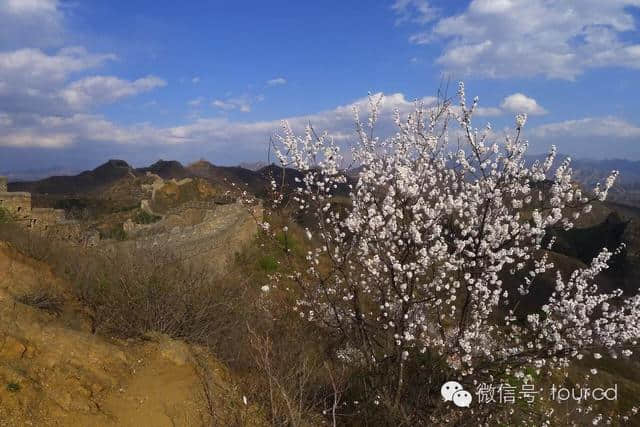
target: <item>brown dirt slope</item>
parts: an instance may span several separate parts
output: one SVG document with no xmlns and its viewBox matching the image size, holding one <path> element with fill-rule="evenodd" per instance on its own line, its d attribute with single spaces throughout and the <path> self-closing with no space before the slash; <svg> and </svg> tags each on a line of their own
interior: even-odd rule
<svg viewBox="0 0 640 427">
<path fill-rule="evenodd" d="M 238 423 L 238 410 L 233 413 L 234 420 L 226 419 L 224 410 L 232 406 L 243 406 L 241 417 L 255 425 L 261 424 L 254 408 L 242 405 L 242 397 L 238 395 L 225 368 L 199 349 L 163 336 L 150 336 L 144 341 L 127 341 L 105 338 L 92 333 L 91 316 L 73 296 L 68 285 L 54 276 L 46 265 L 23 256 L 4 243 L 0 242 L 0 426 L 32 425 L 37 426 L 116 426 L 191 426 L 210 425 L 212 412 L 216 412 L 217 422 Z M 216 391 L 216 401 L 206 404 L 203 382 Z M 24 296 L 48 295 L 49 305 Z"/>
</svg>

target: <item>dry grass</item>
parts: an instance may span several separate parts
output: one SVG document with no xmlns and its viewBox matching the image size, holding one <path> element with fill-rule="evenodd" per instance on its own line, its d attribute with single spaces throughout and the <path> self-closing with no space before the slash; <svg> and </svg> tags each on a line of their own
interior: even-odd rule
<svg viewBox="0 0 640 427">
<path fill-rule="evenodd" d="M 0 223 L 0 241 L 8 242 L 21 252 L 37 260 L 51 265 L 55 268 L 55 263 L 68 264 L 69 260 L 68 258 L 63 261 L 62 257 L 67 253 L 67 251 L 58 249 L 68 246 L 60 243 L 52 241 L 36 233 L 30 233 L 22 227 L 15 223 L 11 222 Z"/>
</svg>

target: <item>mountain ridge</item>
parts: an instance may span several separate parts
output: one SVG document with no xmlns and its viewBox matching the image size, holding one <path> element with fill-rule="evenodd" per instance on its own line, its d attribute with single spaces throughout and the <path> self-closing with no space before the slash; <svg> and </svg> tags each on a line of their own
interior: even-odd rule
<svg viewBox="0 0 640 427">
<path fill-rule="evenodd" d="M 216 165 L 204 159 L 185 165 L 175 160 L 159 160 L 148 166 L 134 167 L 124 160 L 111 159 L 91 170 L 83 171 L 75 175 L 55 175 L 36 180 L 10 180 L 9 191 L 26 191 L 37 194 L 76 194 L 100 190 L 127 176 L 139 177 L 152 173 L 166 179 L 203 178 L 219 184 L 234 183 L 245 187 L 254 194 L 264 194 L 268 183 L 273 179 L 280 182 L 282 178 L 282 168 L 273 164 L 267 165 L 262 162 L 250 163 L 242 163 L 237 166 L 228 166 Z M 611 201 L 640 207 L 640 161 L 613 158 L 604 160 L 584 159 L 572 159 L 571 166 L 574 171 L 574 179 L 587 189 L 592 189 L 597 183 L 605 180 L 612 170 L 618 170 L 620 175 L 610 194 Z M 295 186 L 295 177 L 301 178 L 301 173 L 288 167 L 285 171 L 285 178 L 287 186 Z M 356 179 L 360 169 L 356 167 L 348 170 L 347 174 L 350 179 Z M 526 158 L 530 162 L 543 160 L 547 155 L 531 155 Z M 563 159 L 569 156 L 558 154 L 557 159 Z"/>
</svg>

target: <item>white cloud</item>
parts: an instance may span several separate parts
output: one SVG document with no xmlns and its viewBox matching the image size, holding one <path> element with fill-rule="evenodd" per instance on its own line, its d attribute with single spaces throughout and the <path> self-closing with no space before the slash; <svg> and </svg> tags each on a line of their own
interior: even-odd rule
<svg viewBox="0 0 640 427">
<path fill-rule="evenodd" d="M 216 99 L 212 101 L 211 105 L 219 110 L 230 111 L 236 110 L 242 112 L 250 112 L 254 103 L 261 102 L 265 99 L 263 95 L 251 96 L 245 94 L 241 96 L 235 97 L 229 97 L 225 99 Z"/>
<path fill-rule="evenodd" d="M 400 24 L 409 21 L 424 24 L 433 21 L 438 16 L 439 10 L 431 6 L 428 0 L 396 0 L 391 8 L 399 16 L 395 23 Z"/>
<path fill-rule="evenodd" d="M 86 143 L 101 142 L 124 144 L 167 143 L 176 142 L 166 130 L 155 128 L 148 124 L 144 123 L 128 126 L 121 126 L 106 119 L 100 115 L 77 113 L 66 116 L 47 116 L 32 114 L 24 114 L 14 115 L 12 125 L 0 129 L 0 146 L 61 148 L 82 142 Z"/>
<path fill-rule="evenodd" d="M 194 84 L 199 84 L 201 79 L 200 78 L 199 76 L 196 76 L 192 78 L 191 81 Z"/>
<path fill-rule="evenodd" d="M 640 138 L 640 127 L 619 118 L 611 116 L 586 118 L 546 124 L 535 127 L 529 133 L 534 136 L 545 138 L 552 136 L 561 138 L 566 137 L 576 138 L 596 136 L 610 138 L 613 140 L 617 138 Z"/>
<path fill-rule="evenodd" d="M 27 86 L 41 86 L 59 82 L 67 78 L 71 73 L 81 71 L 101 65 L 106 61 L 117 59 L 114 54 L 91 54 L 81 47 L 69 47 L 60 50 L 54 54 L 47 54 L 39 49 L 28 48 L 5 52 L 0 52 L 0 78 L 11 85 L 20 84 Z"/>
<path fill-rule="evenodd" d="M 0 145 L 18 147 L 63 147 L 82 141 L 104 141 L 127 142 L 135 135 L 154 133 L 149 125 L 144 125 L 122 128 L 98 115 L 87 114 L 85 109 L 98 103 L 111 102 L 165 85 L 163 80 L 152 75 L 131 82 L 112 76 L 81 77 L 89 71 L 117 58 L 113 53 L 92 53 L 79 46 L 64 46 L 65 36 L 65 16 L 60 0 L 0 0 Z M 64 8 L 73 7 L 72 3 L 65 3 Z"/>
<path fill-rule="evenodd" d="M 66 86 L 71 75 L 103 65 L 107 61 L 116 59 L 114 54 L 93 54 L 80 47 L 73 47 L 61 49 L 54 53 L 48 54 L 39 49 L 21 49 L 13 51 L 0 52 L 0 109 L 9 112 L 27 112 L 49 114 L 63 114 L 68 111 L 69 106 L 61 97 L 60 91 Z"/>
<path fill-rule="evenodd" d="M 194 158 L 202 156 L 207 150 L 232 151 L 240 158 L 251 158 L 262 155 L 270 136 L 280 131 L 281 120 L 253 121 L 234 121 L 225 117 L 199 118 L 179 126 L 159 127 L 146 123 L 141 123 L 131 126 L 121 126 L 97 114 L 76 113 L 68 116 L 46 116 L 34 114 L 0 114 L 0 146 L 31 147 L 64 147 L 75 146 L 74 150 L 90 149 L 96 142 L 134 147 L 137 153 L 147 153 L 151 156 L 162 148 L 168 157 L 173 153 L 192 153 Z M 547 151 L 551 144 L 557 144 L 561 152 L 581 157 L 602 157 L 605 151 L 615 153 L 615 157 L 640 158 L 640 126 L 615 117 L 593 117 L 547 124 L 525 129 L 525 137 L 530 140 L 532 153 Z M 307 124 L 311 123 L 318 132 L 326 130 L 338 143 L 345 144 L 355 141 L 352 107 L 358 107 L 361 112 L 362 120 L 366 119 L 368 98 L 361 98 L 342 106 L 312 114 L 286 117 L 296 132 L 302 132 Z M 385 96 L 376 133 L 382 137 L 393 133 L 392 112 L 396 107 L 404 116 L 413 109 L 414 102 L 407 99 L 401 92 Z M 502 114 L 502 110 L 492 107 L 479 110 L 477 114 L 488 115 Z M 428 106 L 434 104 L 435 98 L 427 97 L 420 100 Z"/>
<path fill-rule="evenodd" d="M 5 113 L 0 113 L 0 126 L 4 126 L 6 127 L 10 126 L 13 122 L 12 118 L 7 114 Z"/>
<path fill-rule="evenodd" d="M 225 101 L 217 99 L 212 102 L 212 106 L 225 111 L 238 110 L 242 112 L 251 112 L 251 105 L 247 102 L 237 99 L 231 98 Z"/>
<path fill-rule="evenodd" d="M 214 144 L 219 147 L 232 147 L 240 152 L 262 152 L 270 136 L 280 130 L 281 120 L 259 121 L 232 121 L 226 118 L 199 118 L 185 125 L 170 127 L 155 127 L 145 123 L 129 126 L 120 126 L 99 115 L 77 113 L 67 116 L 47 116 L 35 114 L 16 114 L 6 117 L 7 123 L 12 122 L 9 126 L 0 129 L 0 146 L 41 147 L 65 147 L 75 144 L 98 142 L 105 142 L 123 144 L 136 144 L 142 147 L 152 145 L 193 145 L 200 148 L 207 144 Z M 357 106 L 365 116 L 369 98 L 361 98 L 351 103 L 318 113 L 286 118 L 295 130 L 301 132 L 309 122 L 319 131 L 327 129 L 338 142 L 354 138 L 353 108 Z M 395 107 L 405 114 L 413 108 L 414 102 L 406 99 L 403 94 L 397 93 L 386 96 L 381 110 L 380 133 L 383 134 L 392 128 L 391 116 Z M 432 96 L 420 100 L 430 106 L 435 100 Z"/>
<path fill-rule="evenodd" d="M 196 108 L 201 106 L 204 101 L 204 99 L 203 97 L 199 97 L 188 101 L 188 106 L 192 108 Z"/>
<path fill-rule="evenodd" d="M 284 85 L 288 82 L 287 81 L 286 79 L 282 77 L 278 77 L 267 81 L 267 86 L 275 86 Z"/>
<path fill-rule="evenodd" d="M 113 53 L 92 53 L 80 46 L 68 46 L 56 49 L 49 48 L 64 41 L 64 16 L 61 2 L 57 0 L 0 0 L 0 111 L 10 114 L 68 115 L 100 103 L 111 102 L 165 85 L 164 81 L 152 75 L 133 81 L 128 81 L 112 76 L 77 77 L 118 58 Z M 41 34 L 48 42 L 36 40 L 32 34 Z M 66 7 L 73 7 L 67 3 Z"/>
<path fill-rule="evenodd" d="M 640 6 L 640 0 L 574 0 L 558 1 L 536 0 L 473 0 L 465 10 L 459 14 L 442 18 L 432 22 L 431 15 L 408 7 L 416 2 L 410 0 L 396 1 L 394 9 L 401 21 L 422 21 L 427 26 L 410 37 L 411 43 L 424 44 L 442 40 L 444 47 L 438 61 L 445 69 L 465 75 L 485 76 L 494 78 L 543 75 L 549 78 L 573 79 L 588 69 L 609 66 L 640 68 L 640 45 L 627 35 L 637 31 L 633 16 L 627 8 Z"/>
<path fill-rule="evenodd" d="M 226 118 L 200 118 L 186 125 L 158 130 L 159 135 L 163 135 L 158 141 L 167 141 L 197 144 L 209 143 L 214 142 L 222 146 L 231 145 L 238 150 L 253 150 L 262 152 L 270 137 L 281 129 L 281 120 L 259 121 L 252 122 L 242 121 L 232 121 Z M 307 124 L 311 123 L 317 131 L 327 130 L 331 136 L 338 141 L 345 141 L 355 137 L 353 120 L 353 108 L 357 107 L 365 116 L 367 110 L 368 98 L 361 98 L 351 103 L 313 114 L 289 117 L 284 117 L 296 131 L 301 132 Z M 392 111 L 397 107 L 402 114 L 408 113 L 414 107 L 414 102 L 407 100 L 402 93 L 386 95 L 380 112 L 381 118 L 378 130 L 382 133 L 391 128 Z M 427 97 L 420 100 L 430 106 L 436 99 L 432 97 Z M 380 94 L 373 94 L 374 98 Z"/>
<path fill-rule="evenodd" d="M 3 135 L 3 145 L 9 147 L 28 147 L 51 148 L 60 148 L 71 144 L 74 139 L 72 135 L 62 133 L 52 134 L 35 133 L 28 129 L 24 129 Z"/>
<path fill-rule="evenodd" d="M 64 33 L 64 15 L 61 9 L 59 0 L 0 0 L 0 48 L 15 48 L 21 46 L 39 47 L 59 45 L 62 41 Z"/>
<path fill-rule="evenodd" d="M 67 47 L 50 54 L 38 49 L 26 48 L 12 51 L 0 52 L 0 110 L 17 113 L 60 114 L 69 114 L 99 104 L 112 102 L 127 96 L 131 96 L 166 85 L 166 81 L 154 76 L 149 76 L 133 81 L 128 81 L 112 76 L 94 76 L 71 80 L 74 75 L 99 67 L 108 61 L 117 59 L 114 54 L 100 54 L 90 53 L 81 47 Z"/>
<path fill-rule="evenodd" d="M 148 76 L 132 81 L 123 80 L 119 78 L 111 76 L 92 76 L 73 82 L 60 92 L 62 97 L 73 109 L 83 109 L 95 104 L 111 102 L 126 97 L 149 91 L 155 88 L 166 86 L 166 82 L 155 76 Z"/>
<path fill-rule="evenodd" d="M 521 93 L 515 93 L 506 97 L 505 97 L 501 104 L 501 107 L 506 110 L 515 113 L 525 113 L 531 115 L 542 115 L 548 112 L 538 104 L 536 100 Z"/>
<path fill-rule="evenodd" d="M 52 13 L 57 10 L 58 2 L 54 0 L 4 0 L 0 5 L 2 9 L 17 16 L 37 14 L 40 13 Z"/>
</svg>

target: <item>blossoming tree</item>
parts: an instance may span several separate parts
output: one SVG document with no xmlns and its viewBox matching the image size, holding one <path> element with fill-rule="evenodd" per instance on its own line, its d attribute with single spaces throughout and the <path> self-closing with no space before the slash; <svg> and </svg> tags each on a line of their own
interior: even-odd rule
<svg viewBox="0 0 640 427">
<path fill-rule="evenodd" d="M 392 406 L 400 403 L 407 378 L 407 366 L 426 352 L 440 359 L 447 370 L 469 384 L 508 373 L 525 381 L 533 372 L 541 374 L 563 366 L 589 352 L 603 351 L 628 356 L 640 332 L 640 296 L 624 298 L 621 291 L 601 292 L 595 280 L 617 249 L 603 249 L 590 264 L 565 277 L 548 257 L 555 240 L 549 234 L 554 228 L 571 229 L 578 218 L 590 211 L 592 202 L 605 200 L 618 172 L 587 194 L 573 182 L 569 158 L 556 165 L 556 148 L 552 148 L 545 160 L 531 164 L 525 160 L 528 145 L 521 135 L 527 116 L 517 115 L 514 133 L 498 143 L 490 127 L 478 130 L 471 125 L 478 98 L 469 105 L 465 100 L 464 85 L 460 84 L 458 106 L 443 99 L 433 106 L 417 102 L 414 111 L 406 117 L 394 112 L 395 134 L 383 140 L 374 135 L 382 98 L 369 97 L 370 119 L 362 124 L 356 111 L 357 142 L 348 157 L 358 166 L 358 177 L 351 181 L 343 168 L 345 159 L 339 147 L 327 134 L 317 135 L 310 126 L 302 136 L 296 136 L 286 122 L 275 153 L 282 165 L 305 173 L 291 199 L 297 211 L 307 211 L 316 216 L 318 226 L 305 230 L 313 248 L 306 256 L 306 265 L 290 276 L 299 286 L 299 297 L 295 308 L 303 318 L 342 338 L 337 356 L 371 373 L 370 398 L 385 399 Z M 555 288 L 536 312 L 524 312 L 521 302 L 538 284 L 539 276 L 555 272 Z M 335 209 L 332 200 L 337 187 L 349 187 L 349 208 Z M 273 181 L 273 189 L 278 192 L 279 184 Z M 286 198 L 276 197 L 276 205 Z"/>
</svg>

